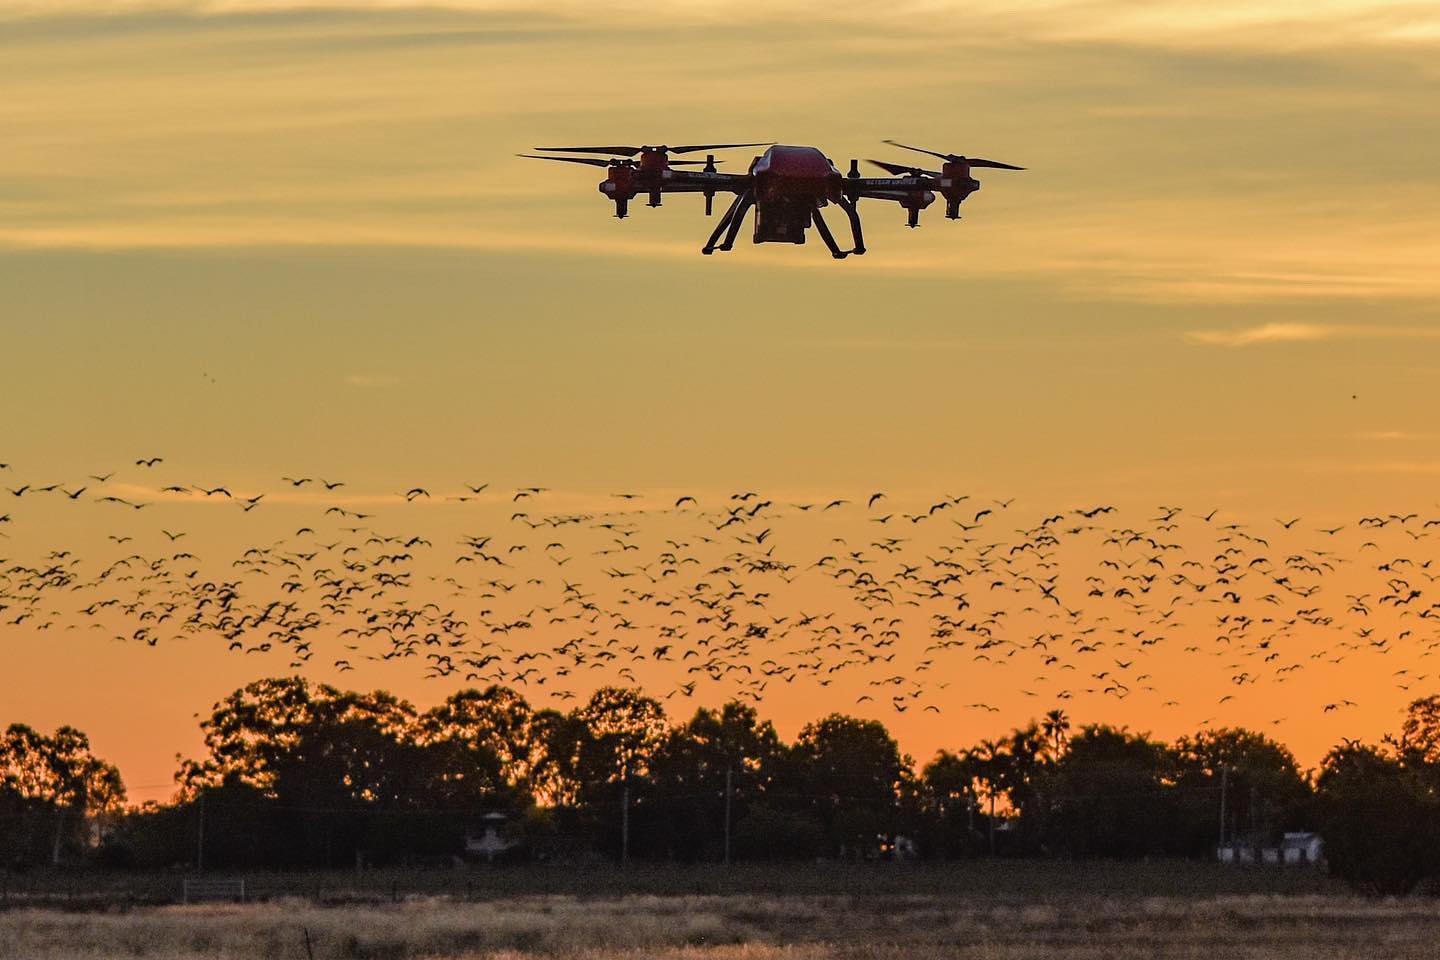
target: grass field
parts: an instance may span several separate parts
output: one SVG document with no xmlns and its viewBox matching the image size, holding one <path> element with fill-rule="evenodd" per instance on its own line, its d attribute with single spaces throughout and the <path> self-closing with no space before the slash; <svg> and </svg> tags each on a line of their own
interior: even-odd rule
<svg viewBox="0 0 1440 960">
<path fill-rule="evenodd" d="M 1440 957 L 1440 904 L 1433 900 L 1376 901 L 1352 897 L 1309 872 L 1240 871 L 1195 864 L 998 864 L 916 868 L 877 864 L 738 869 L 723 875 L 731 890 L 701 893 L 685 888 L 718 870 L 663 869 L 570 871 L 550 879 L 569 892 L 522 892 L 521 879 L 535 885 L 537 871 L 497 873 L 510 889 L 490 887 L 470 898 L 416 894 L 320 902 L 290 896 L 244 905 L 126 906 L 119 900 L 96 910 L 12 905 L 0 915 L 0 960 L 135 958 L 173 960 L 306 960 L 306 933 L 316 959 L 505 958 L 732 960 L 809 960 L 880 957 L 1117 960 L 1136 958 L 1426 958 Z"/>
</svg>

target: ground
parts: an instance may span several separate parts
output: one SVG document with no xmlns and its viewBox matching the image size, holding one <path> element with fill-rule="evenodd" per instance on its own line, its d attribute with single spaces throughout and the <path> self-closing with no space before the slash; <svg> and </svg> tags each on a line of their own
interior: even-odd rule
<svg viewBox="0 0 1440 960">
<path fill-rule="evenodd" d="M 129 906 L 111 877 L 104 902 L 74 885 L 69 896 L 38 908 L 14 890 L 0 915 L 0 960 L 147 958 L 162 960 L 304 960 L 308 957 L 388 960 L 472 958 L 683 958 L 687 960 L 821 960 L 825 958 L 985 958 L 989 960 L 1128 958 L 1427 958 L 1440 954 L 1440 903 L 1432 899 L 1372 900 L 1356 897 L 1307 872 L 1225 870 L 1194 864 L 984 864 L 929 868 L 870 865 L 816 865 L 796 868 L 587 870 L 374 877 L 376 884 L 344 883 L 339 875 L 251 878 L 257 892 L 310 889 L 308 897 L 289 893 L 247 904 Z M 526 892 L 545 882 L 559 892 Z"/>
</svg>

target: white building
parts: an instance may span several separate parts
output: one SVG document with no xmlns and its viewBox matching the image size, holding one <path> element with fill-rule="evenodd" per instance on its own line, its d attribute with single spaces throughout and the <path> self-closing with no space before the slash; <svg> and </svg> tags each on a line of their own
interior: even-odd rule
<svg viewBox="0 0 1440 960">
<path fill-rule="evenodd" d="M 503 836 L 502 831 L 509 819 L 504 813 L 493 812 L 481 817 L 479 826 L 467 831 L 465 842 L 465 851 L 467 855 L 481 857 L 487 862 L 493 862 L 497 856 L 517 846 L 517 842 Z"/>
<path fill-rule="evenodd" d="M 1323 842 L 1317 834 L 1309 832 L 1286 832 L 1283 837 L 1280 848 L 1285 864 L 1317 864 L 1323 859 Z"/>
<path fill-rule="evenodd" d="M 1221 863 L 1289 865 L 1316 865 L 1323 861 L 1323 843 L 1319 835 L 1309 832 L 1286 832 L 1278 844 L 1263 844 L 1250 840 L 1236 840 L 1217 846 L 1217 858 Z"/>
</svg>

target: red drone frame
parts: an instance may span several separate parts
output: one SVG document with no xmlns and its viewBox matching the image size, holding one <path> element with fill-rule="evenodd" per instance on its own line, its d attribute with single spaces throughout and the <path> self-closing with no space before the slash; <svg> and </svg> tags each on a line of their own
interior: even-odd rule
<svg viewBox="0 0 1440 960">
<path fill-rule="evenodd" d="M 981 185 L 971 175 L 972 168 L 984 167 L 1017 170 L 1025 168 L 989 160 L 942 153 L 885 140 L 887 144 L 939 158 L 943 163 L 940 172 L 874 160 L 867 161 L 893 175 L 889 177 L 862 177 L 853 158 L 846 176 L 819 149 L 809 146 L 780 145 L 773 142 L 671 146 L 600 146 L 534 149 L 550 152 L 606 154 L 612 158 L 526 155 L 519 156 L 605 167 L 608 175 L 598 189 L 615 203 L 617 218 L 626 218 L 630 199 L 647 193 L 650 207 L 659 207 L 664 193 L 702 193 L 707 217 L 712 214 L 712 201 L 717 192 L 736 195 L 701 252 L 708 255 L 717 249 L 731 251 L 749 209 L 756 208 L 753 241 L 804 244 L 806 230 L 813 225 L 836 260 L 865 253 L 857 202 L 863 198 L 894 201 L 907 211 L 907 226 L 919 226 L 919 213 L 933 202 L 937 193 L 945 198 L 947 219 L 959 219 L 959 205 Z M 753 159 L 746 174 L 719 173 L 713 153 L 704 160 L 670 160 L 671 154 L 767 145 L 765 153 Z M 841 251 L 823 218 L 820 210 L 832 202 L 847 214 L 854 241 L 853 250 Z M 679 166 L 701 166 L 701 170 L 678 170 Z"/>
</svg>

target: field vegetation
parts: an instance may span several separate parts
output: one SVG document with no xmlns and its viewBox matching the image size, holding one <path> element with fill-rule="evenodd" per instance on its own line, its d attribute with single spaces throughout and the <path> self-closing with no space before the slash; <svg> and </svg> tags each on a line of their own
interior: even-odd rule
<svg viewBox="0 0 1440 960">
<path fill-rule="evenodd" d="M 387 960 L 681 958 L 690 960 L 819 960 L 823 958 L 983 958 L 1064 960 L 1151 958 L 1433 958 L 1440 939 L 1440 903 L 1427 898 L 1358 899 L 1311 872 L 1226 869 L 1212 865 L 1013 863 L 918 869 L 880 865 L 785 866 L 722 873 L 685 870 L 597 871 L 554 881 L 572 892 L 516 892 L 536 874 L 510 871 L 508 885 L 487 886 L 469 898 L 406 894 L 395 900 L 359 890 L 321 902 L 286 895 L 258 903 L 126 907 L 119 901 L 88 911 L 17 906 L 0 914 L 0 960 L 94 960 L 123 957 L 156 960 L 292 960 L 352 958 Z"/>
</svg>

